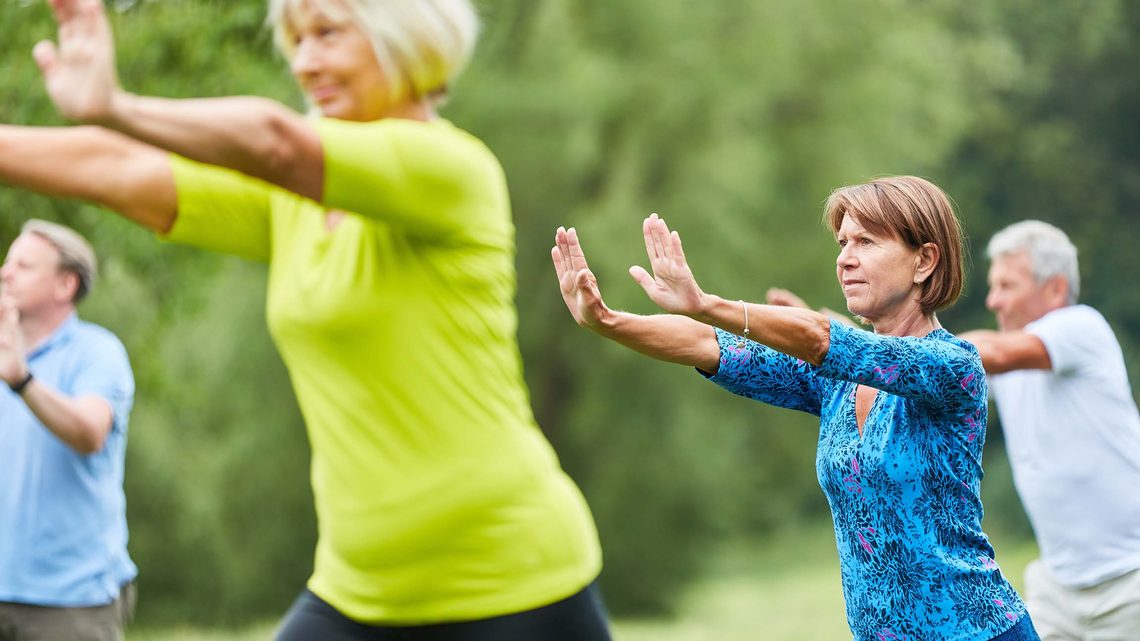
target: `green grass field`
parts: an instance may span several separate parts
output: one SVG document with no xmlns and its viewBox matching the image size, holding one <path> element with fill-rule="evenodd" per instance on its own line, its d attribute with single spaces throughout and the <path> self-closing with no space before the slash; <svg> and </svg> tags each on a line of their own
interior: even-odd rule
<svg viewBox="0 0 1140 641">
<path fill-rule="evenodd" d="M 615 641 L 798 641 L 805 639 L 825 641 L 851 639 L 844 617 L 837 557 L 829 527 L 823 526 L 777 537 L 761 547 L 725 545 L 710 569 L 708 578 L 699 582 L 683 597 L 681 610 L 676 618 L 668 620 L 618 620 L 614 622 Z M 243 630 L 231 631 L 212 631 L 187 629 L 131 630 L 126 641 L 265 641 L 272 636 L 273 622 Z M 1023 568 L 1037 553 L 1031 543 L 1009 543 L 995 537 L 994 543 L 998 560 L 1007 576 L 1020 591 Z"/>
</svg>

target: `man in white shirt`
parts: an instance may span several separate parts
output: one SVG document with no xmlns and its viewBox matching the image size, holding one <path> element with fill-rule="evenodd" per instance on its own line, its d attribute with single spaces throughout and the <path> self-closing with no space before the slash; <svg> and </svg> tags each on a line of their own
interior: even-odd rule
<svg viewBox="0 0 1140 641">
<path fill-rule="evenodd" d="M 991 261 L 987 307 L 995 313 L 1000 331 L 973 331 L 960 335 L 978 345 L 1007 444 L 1016 487 L 1037 537 L 1041 558 L 1026 568 L 1026 602 L 1043 641 L 1135 641 L 1140 639 L 1140 421 L 1118 341 L 1101 313 L 1077 302 L 1079 279 L 1076 249 L 1060 229 L 1039 221 L 1025 221 L 1007 227 L 992 238 L 986 250 Z"/>
</svg>

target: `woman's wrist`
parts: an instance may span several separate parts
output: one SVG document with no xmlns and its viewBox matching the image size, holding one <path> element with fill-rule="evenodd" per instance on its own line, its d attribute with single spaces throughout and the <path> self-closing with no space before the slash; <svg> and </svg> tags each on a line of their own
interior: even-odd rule
<svg viewBox="0 0 1140 641">
<path fill-rule="evenodd" d="M 724 328 L 730 326 L 724 321 L 728 320 L 728 314 L 732 313 L 730 307 L 734 309 L 737 316 L 740 316 L 740 304 L 736 301 L 729 301 L 719 296 L 702 292 L 699 298 L 694 313 L 688 314 L 693 319 L 706 324 Z"/>
<path fill-rule="evenodd" d="M 124 124 L 130 122 L 130 112 L 134 95 L 117 87 L 110 95 L 104 112 L 95 118 L 89 119 L 89 123 L 124 133 Z"/>
<path fill-rule="evenodd" d="M 596 317 L 594 324 L 590 324 L 589 328 L 593 331 L 605 337 L 610 337 L 614 335 L 618 329 L 622 321 L 623 313 L 606 308 Z"/>
</svg>

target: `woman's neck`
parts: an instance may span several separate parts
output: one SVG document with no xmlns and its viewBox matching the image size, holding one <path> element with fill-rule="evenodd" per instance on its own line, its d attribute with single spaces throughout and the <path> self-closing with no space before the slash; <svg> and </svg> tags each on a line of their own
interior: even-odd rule
<svg viewBox="0 0 1140 641">
<path fill-rule="evenodd" d="M 399 118 L 427 122 L 433 120 L 438 117 L 434 104 L 429 100 L 421 100 L 405 102 L 394 105 L 388 109 L 381 115 L 380 119 L 387 118 Z"/>
<path fill-rule="evenodd" d="M 916 306 L 891 318 L 872 321 L 875 333 L 892 336 L 907 336 L 924 337 L 941 326 L 936 316 L 932 313 L 924 313 L 920 307 Z"/>
</svg>

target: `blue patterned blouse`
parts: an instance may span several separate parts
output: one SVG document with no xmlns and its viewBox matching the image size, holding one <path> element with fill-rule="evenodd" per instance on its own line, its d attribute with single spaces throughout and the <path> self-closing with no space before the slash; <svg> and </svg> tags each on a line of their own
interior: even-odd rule
<svg viewBox="0 0 1140 641">
<path fill-rule="evenodd" d="M 721 353 L 719 371 L 710 380 L 738 395 L 821 416 L 816 465 L 818 479 L 831 505 L 849 625 L 857 641 L 988 641 L 1015 625 L 1026 613 L 1021 599 L 1001 574 L 981 524 L 983 510 L 980 499 L 981 461 L 986 425 L 986 381 L 979 356 L 972 345 L 939 328 L 924 338 L 883 336 L 831 322 L 829 351 L 819 367 L 717 329 Z M 855 419 L 855 393 L 858 383 L 879 389 L 860 438 Z"/>
</svg>

